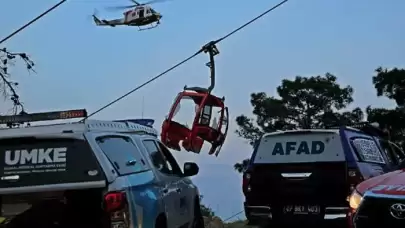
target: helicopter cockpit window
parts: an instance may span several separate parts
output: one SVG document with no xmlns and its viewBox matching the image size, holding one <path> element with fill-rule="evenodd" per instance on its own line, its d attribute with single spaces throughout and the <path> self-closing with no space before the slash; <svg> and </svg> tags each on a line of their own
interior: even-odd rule
<svg viewBox="0 0 405 228">
<path fill-rule="evenodd" d="M 140 9 L 139 12 L 139 17 L 142 18 L 144 17 L 145 10 L 144 9 Z"/>
</svg>

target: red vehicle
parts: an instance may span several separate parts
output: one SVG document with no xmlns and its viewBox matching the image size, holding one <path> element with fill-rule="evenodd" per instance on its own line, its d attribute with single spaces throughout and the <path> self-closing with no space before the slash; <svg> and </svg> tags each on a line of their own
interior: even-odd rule
<svg viewBox="0 0 405 228">
<path fill-rule="evenodd" d="M 189 87 L 185 86 L 183 91 L 178 94 L 172 106 L 166 119 L 163 121 L 161 133 L 161 141 L 168 147 L 175 150 L 180 151 L 182 146 L 187 151 L 196 153 L 200 153 L 203 146 L 204 142 L 211 143 L 211 148 L 207 154 L 218 156 L 219 153 L 225 141 L 228 131 L 229 118 L 228 109 L 224 103 L 226 98 L 221 98 L 216 96 L 211 93 L 215 86 L 215 69 L 214 56 L 218 54 L 219 52 L 215 46 L 215 44 L 210 43 L 203 47 L 203 50 L 209 53 L 210 57 L 210 62 L 206 65 L 210 68 L 211 76 L 211 84 L 208 88 L 196 87 Z M 195 113 L 191 114 L 194 116 L 192 126 L 188 128 L 187 124 L 176 121 L 174 118 L 180 109 L 180 103 L 185 100 L 192 100 L 195 106 Z M 217 109 L 219 116 L 218 121 L 214 116 L 214 109 Z"/>
<path fill-rule="evenodd" d="M 393 228 L 405 227 L 405 162 L 402 162 L 398 170 L 366 180 L 357 186 L 349 198 L 350 211 L 347 217 L 349 220 L 350 227 L 357 228 L 376 226 L 383 226 Z"/>
</svg>

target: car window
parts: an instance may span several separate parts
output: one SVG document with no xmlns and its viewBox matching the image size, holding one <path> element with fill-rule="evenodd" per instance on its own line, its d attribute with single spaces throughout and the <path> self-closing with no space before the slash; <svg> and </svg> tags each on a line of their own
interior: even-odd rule
<svg viewBox="0 0 405 228">
<path fill-rule="evenodd" d="M 155 168 L 161 172 L 165 174 L 169 175 L 173 174 L 173 169 L 169 162 L 166 159 L 156 144 L 153 140 L 144 140 L 143 143 L 149 154 L 151 160 Z"/>
<path fill-rule="evenodd" d="M 400 161 L 402 161 L 405 157 L 403 150 L 398 146 L 395 144 L 391 142 L 389 142 L 390 146 L 392 149 L 394 153 L 394 156 Z"/>
<path fill-rule="evenodd" d="M 140 155 L 138 147 L 133 143 L 131 139 L 127 137 L 115 136 L 109 136 L 105 137 L 100 137 L 96 139 L 97 143 L 113 165 L 116 169 L 119 175 L 125 175 L 129 174 L 143 171 L 147 170 L 146 164 Z"/>
<path fill-rule="evenodd" d="M 183 176 L 183 172 L 181 171 L 180 167 L 174 157 L 171 153 L 162 143 L 158 142 L 157 143 L 158 145 L 160 150 L 163 154 L 168 162 L 169 162 L 172 169 L 174 175 Z"/>
<path fill-rule="evenodd" d="M 352 138 L 351 141 L 352 144 L 359 156 L 362 161 L 376 163 L 385 164 L 385 160 L 384 160 L 380 151 L 377 145 L 374 140 L 370 139 L 362 138 Z"/>
<path fill-rule="evenodd" d="M 393 151 L 393 147 L 391 147 L 388 141 L 384 140 L 380 140 L 380 144 L 383 151 L 386 155 L 389 163 L 395 165 L 397 165 L 399 162 L 398 158 L 395 156 L 395 152 Z"/>
</svg>

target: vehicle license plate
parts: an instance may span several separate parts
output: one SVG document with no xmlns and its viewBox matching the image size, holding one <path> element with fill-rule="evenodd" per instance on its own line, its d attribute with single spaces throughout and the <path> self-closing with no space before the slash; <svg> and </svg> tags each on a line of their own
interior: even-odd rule
<svg viewBox="0 0 405 228">
<path fill-rule="evenodd" d="M 320 206 L 316 205 L 286 205 L 283 210 L 285 214 L 306 215 L 307 214 L 319 214 L 320 212 Z"/>
</svg>

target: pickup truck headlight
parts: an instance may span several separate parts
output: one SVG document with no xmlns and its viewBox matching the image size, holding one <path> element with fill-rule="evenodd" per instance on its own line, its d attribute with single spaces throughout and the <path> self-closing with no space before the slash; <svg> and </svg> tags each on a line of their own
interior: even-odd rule
<svg viewBox="0 0 405 228">
<path fill-rule="evenodd" d="M 353 191 L 349 198 L 349 204 L 351 209 L 355 211 L 357 210 L 363 198 L 362 195 L 355 190 L 353 190 Z"/>
</svg>

